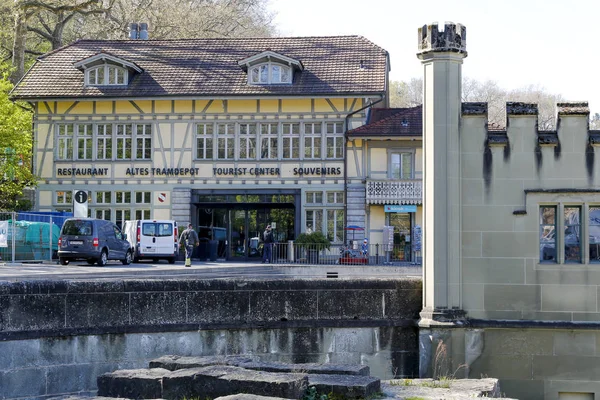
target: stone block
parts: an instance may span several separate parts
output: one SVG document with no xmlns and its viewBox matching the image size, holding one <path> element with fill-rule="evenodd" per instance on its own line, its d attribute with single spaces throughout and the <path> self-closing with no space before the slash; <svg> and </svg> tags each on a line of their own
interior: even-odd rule
<svg viewBox="0 0 600 400">
<path fill-rule="evenodd" d="M 121 370 L 101 375 L 97 378 L 98 392 L 99 396 L 140 399 L 157 399 L 162 397 L 162 387 L 164 378 L 173 372 L 160 368 L 153 369 Z"/>
<path fill-rule="evenodd" d="M 298 399 L 302 397 L 308 387 L 308 376 L 304 374 L 284 373 L 286 374 L 255 371 L 248 370 L 232 366 L 210 366 L 199 368 L 185 369 L 172 372 L 163 379 L 163 398 L 182 398 L 186 397 L 213 398 L 240 393 L 245 393 L 271 397 L 279 397 L 291 399 Z"/>
<path fill-rule="evenodd" d="M 318 393 L 327 394 L 332 394 L 337 397 L 346 399 L 359 398 L 365 399 L 380 392 L 381 387 L 379 378 L 367 376 L 333 375 L 325 374 L 309 374 L 308 379 L 309 387 L 315 387 Z"/>
<path fill-rule="evenodd" d="M 486 329 L 484 336 L 484 346 L 486 354 L 495 355 L 549 355 L 553 354 L 553 338 L 554 332 L 550 330 L 544 330 L 494 329 Z"/>
<path fill-rule="evenodd" d="M 130 315 L 132 324 L 146 325 L 151 324 L 173 324 L 186 322 L 186 297 L 184 293 L 162 292 L 154 292 L 150 293 L 135 293 L 131 295 Z"/>
<path fill-rule="evenodd" d="M 597 312 L 597 287 L 588 287 L 577 285 L 566 285 L 542 285 L 542 309 L 545 311 L 562 311 Z"/>
<path fill-rule="evenodd" d="M 234 394 L 236 395 L 231 395 L 219 397 L 213 400 L 290 400 L 288 399 L 280 398 L 276 397 L 272 397 L 262 396 L 250 394 Z"/>
<path fill-rule="evenodd" d="M 123 326 L 129 324 L 129 294 L 125 293 L 97 293 L 81 294 L 77 293 L 67 295 L 66 306 L 66 326 L 72 328 L 81 328 L 107 326 Z M 104 312 L 108 309 L 112 311 L 109 313 Z"/>
<path fill-rule="evenodd" d="M 485 285 L 484 290 L 484 306 L 486 311 L 522 311 L 526 310 L 531 311 L 539 311 L 541 304 L 541 288 L 536 285 Z"/>
<path fill-rule="evenodd" d="M 319 293 L 319 301 L 318 305 L 319 315 L 319 319 L 361 319 L 359 320 L 379 319 L 383 317 L 382 297 L 384 292 L 377 290 L 325 290 Z"/>
<path fill-rule="evenodd" d="M 27 294 L 23 295 L 16 295 L 0 296 L 0 331 L 22 331 L 33 330 L 56 329 L 64 328 L 65 320 L 65 300 L 64 295 L 36 295 Z"/>
<path fill-rule="evenodd" d="M 553 356 L 533 356 L 533 379 L 537 379 L 548 380 L 549 378 L 555 380 L 573 380 L 592 381 L 597 380 L 600 375 L 600 357 L 588 356 L 590 357 L 583 357 L 574 355 Z"/>
<path fill-rule="evenodd" d="M 174 371 L 182 369 L 197 368 L 215 365 L 224 365 L 237 366 L 241 364 L 253 362 L 253 361 L 250 357 L 236 356 L 207 356 L 191 357 L 172 355 L 166 355 L 150 361 L 149 364 L 149 368 L 159 368 L 166 369 L 170 371 Z"/>
<path fill-rule="evenodd" d="M 540 380 L 514 379 L 502 379 L 500 382 L 500 388 L 504 396 L 517 399 L 538 400 L 546 400 L 545 394 L 544 381 Z"/>
<path fill-rule="evenodd" d="M 248 321 L 250 311 L 249 302 L 250 294 L 246 291 L 204 291 L 200 292 L 188 293 L 188 323 L 195 323 L 220 322 L 226 321 L 229 322 Z"/>
<path fill-rule="evenodd" d="M 46 386 L 45 369 L 41 368 L 29 368 L 31 369 L 26 369 L 7 371 L 0 371 L 0 399 L 26 398 L 33 397 L 46 393 Z"/>
<path fill-rule="evenodd" d="M 596 355 L 597 353 L 596 344 L 596 332 L 591 331 L 587 332 L 565 331 L 558 331 L 554 333 L 554 355 L 578 355 L 583 356 Z"/>
<path fill-rule="evenodd" d="M 278 362 L 262 362 L 257 361 L 253 362 L 243 362 L 238 364 L 239 367 L 253 370 L 269 372 L 288 373 L 324 374 L 327 375 L 351 375 L 368 376 L 370 371 L 368 366 L 362 365 L 328 364 L 330 363 L 311 363 L 293 364 Z"/>
<path fill-rule="evenodd" d="M 287 321 L 316 319 L 318 314 L 317 302 L 318 298 L 317 292 L 313 291 L 255 291 L 250 294 L 250 299 L 251 319 L 254 321 Z"/>
</svg>

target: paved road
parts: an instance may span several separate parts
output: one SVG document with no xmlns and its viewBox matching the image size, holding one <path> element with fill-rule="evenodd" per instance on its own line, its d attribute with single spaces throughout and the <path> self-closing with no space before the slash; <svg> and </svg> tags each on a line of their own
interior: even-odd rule
<svg viewBox="0 0 600 400">
<path fill-rule="evenodd" d="M 195 262 L 191 267 L 184 267 L 183 261 L 172 264 L 162 262 L 149 264 L 135 263 L 126 266 L 118 262 L 110 262 L 105 266 L 90 265 L 85 262 L 73 262 L 66 266 L 52 263 L 0 263 L 0 281 L 6 281 L 60 279 L 74 280 L 81 279 L 149 278 L 192 278 L 196 279 L 255 278 L 261 279 L 294 278 L 304 279 L 319 278 L 366 278 L 421 277 L 422 270 L 420 266 L 405 266 L 401 267 L 385 266 L 353 266 L 327 265 L 319 266 L 277 265 L 254 263 L 202 262 Z"/>
</svg>

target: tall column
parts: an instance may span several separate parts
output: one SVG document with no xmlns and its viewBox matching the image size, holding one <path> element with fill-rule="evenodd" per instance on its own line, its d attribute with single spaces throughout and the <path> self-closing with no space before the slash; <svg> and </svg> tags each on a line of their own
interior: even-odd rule
<svg viewBox="0 0 600 400">
<path fill-rule="evenodd" d="M 462 317 L 460 252 L 461 244 L 461 201 L 459 123 L 461 112 L 461 71 L 463 59 L 467 56 L 466 47 L 466 28 L 459 24 L 445 23 L 444 30 L 440 32 L 437 23 L 419 28 L 419 49 L 417 56 L 422 62 L 424 72 L 423 89 L 424 202 L 423 279 L 423 309 L 421 313 L 421 325 L 426 325 L 433 320 L 453 320 Z"/>
</svg>

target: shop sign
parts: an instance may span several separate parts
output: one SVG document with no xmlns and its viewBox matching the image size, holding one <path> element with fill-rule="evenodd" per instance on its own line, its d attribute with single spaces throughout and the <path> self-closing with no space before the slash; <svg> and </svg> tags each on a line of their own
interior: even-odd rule
<svg viewBox="0 0 600 400">
<path fill-rule="evenodd" d="M 417 211 L 417 206 L 415 205 L 385 205 L 384 207 L 384 211 L 386 212 L 401 213 L 413 213 Z"/>
</svg>

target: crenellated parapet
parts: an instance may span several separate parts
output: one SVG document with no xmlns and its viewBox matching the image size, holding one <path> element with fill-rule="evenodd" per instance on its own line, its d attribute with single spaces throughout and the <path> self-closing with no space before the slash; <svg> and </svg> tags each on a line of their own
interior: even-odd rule
<svg viewBox="0 0 600 400">
<path fill-rule="evenodd" d="M 534 103 L 516 102 L 506 102 L 506 112 L 507 118 L 511 115 L 538 115 L 538 105 Z"/>
<path fill-rule="evenodd" d="M 590 112 L 589 107 L 587 102 L 564 102 L 562 103 L 557 103 L 558 116 L 569 115 L 578 115 L 589 116 Z"/>
<path fill-rule="evenodd" d="M 488 115 L 488 106 L 487 102 L 463 102 L 461 109 L 463 116 Z"/>
<path fill-rule="evenodd" d="M 418 54 L 423 54 L 433 52 L 453 52 L 467 55 L 466 46 L 466 27 L 461 24 L 457 24 L 450 22 L 444 23 L 444 30 L 440 32 L 438 22 L 423 26 L 418 29 Z"/>
</svg>

